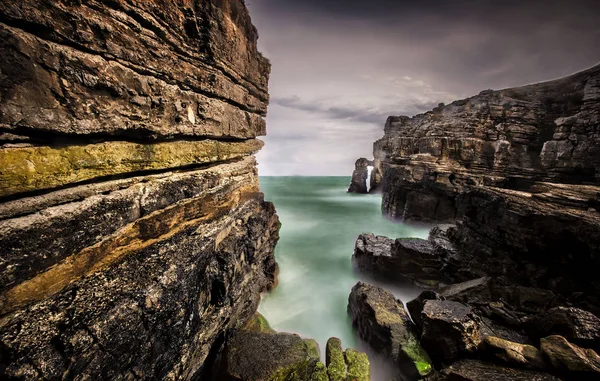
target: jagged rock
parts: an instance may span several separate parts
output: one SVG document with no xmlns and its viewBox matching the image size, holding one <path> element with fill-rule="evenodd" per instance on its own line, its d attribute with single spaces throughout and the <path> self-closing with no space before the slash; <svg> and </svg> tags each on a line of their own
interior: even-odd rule
<svg viewBox="0 0 600 381">
<path fill-rule="evenodd" d="M 346 379 L 346 365 L 343 351 L 341 341 L 340 339 L 333 337 L 327 341 L 326 350 L 326 360 L 327 372 L 331 381 L 342 381 Z"/>
<path fill-rule="evenodd" d="M 361 234 L 356 240 L 353 259 L 360 271 L 381 278 L 394 281 L 404 278 L 412 281 L 420 286 L 435 288 L 439 284 L 442 259 L 436 249 L 435 244 L 427 240 L 419 239 L 400 239 L 392 240 L 386 237 L 369 234 Z"/>
<path fill-rule="evenodd" d="M 426 300 L 443 300 L 444 298 L 434 291 L 430 290 L 425 290 L 414 299 L 410 301 L 406 304 L 407 309 L 412 319 L 421 334 L 422 326 L 421 314 Z"/>
<path fill-rule="evenodd" d="M 284 333 L 269 333 L 242 331 L 237 331 L 228 338 L 222 356 L 216 379 L 220 380 L 251 381 L 267 381 L 288 380 L 307 381 L 322 374 L 322 367 L 319 363 L 311 354 L 311 350 L 304 340 L 297 335 Z"/>
<path fill-rule="evenodd" d="M 361 193 L 365 194 L 369 192 L 368 183 L 367 185 L 368 177 L 368 166 L 372 164 L 365 158 L 359 158 L 355 163 L 355 169 L 352 175 L 351 183 L 348 189 L 348 193 Z"/>
<path fill-rule="evenodd" d="M 366 354 L 361 352 L 357 352 L 355 349 L 348 348 L 344 353 L 344 357 L 346 362 L 347 368 L 347 372 L 346 381 L 370 381 L 370 365 L 369 360 Z"/>
<path fill-rule="evenodd" d="M 543 370 L 548 368 L 548 365 L 545 361 L 540 351 L 536 348 L 530 345 L 513 342 L 492 336 L 484 337 L 484 339 L 481 346 L 480 344 L 480 351 L 489 356 L 499 359 L 508 365 L 522 368 Z"/>
<path fill-rule="evenodd" d="M 508 380 L 515 381 L 560 381 L 560 379 L 550 374 L 538 371 L 510 368 L 498 365 L 475 360 L 461 360 L 454 363 L 450 366 L 442 370 L 440 375 L 435 381 L 504 381 Z"/>
<path fill-rule="evenodd" d="M 539 338 L 551 335 L 560 335 L 572 342 L 583 346 L 595 348 L 600 348 L 600 319 L 590 312 L 576 308 L 570 307 L 555 307 L 539 315 L 528 323 L 528 332 L 535 337 Z"/>
<path fill-rule="evenodd" d="M 479 319 L 473 313 L 469 307 L 457 302 L 441 300 L 426 300 L 421 315 L 422 327 L 421 344 L 434 361 L 448 361 L 455 360 L 464 355 L 475 352 L 481 341 L 481 335 L 479 327 Z"/>
<path fill-rule="evenodd" d="M 396 363 L 407 377 L 424 377 L 432 371 L 431 363 L 427 354 L 420 345 L 417 339 L 414 326 L 404 309 L 402 303 L 394 298 L 392 294 L 379 287 L 358 282 L 353 288 L 349 297 L 348 312 L 351 318 L 353 326 L 360 337 L 368 343 L 376 352 L 381 353 Z"/>
<path fill-rule="evenodd" d="M 549 290 L 559 299 L 572 301 L 575 305 L 600 315 L 600 284 L 595 270 L 600 263 L 600 215 L 598 211 L 600 188 L 600 140 L 597 127 L 600 121 L 600 65 L 568 77 L 543 83 L 496 91 L 490 90 L 413 117 L 388 117 L 384 137 L 374 144 L 374 165 L 380 178 L 383 213 L 394 219 L 410 219 L 457 223 L 446 235 L 450 246 L 444 261 L 442 280 L 446 283 L 455 283 L 485 276 L 505 276 L 512 285 Z M 552 305 L 551 295 L 531 295 L 539 305 L 530 305 L 533 313 L 546 302 Z M 527 307 L 511 300 L 504 303 L 524 312 Z"/>
<path fill-rule="evenodd" d="M 585 349 L 568 342 L 565 338 L 561 336 L 554 335 L 540 339 L 540 346 L 542 353 L 547 356 L 554 367 L 559 371 L 568 373 L 570 377 L 578 379 L 600 379 L 600 357 L 596 352 L 591 349 Z"/>
</svg>

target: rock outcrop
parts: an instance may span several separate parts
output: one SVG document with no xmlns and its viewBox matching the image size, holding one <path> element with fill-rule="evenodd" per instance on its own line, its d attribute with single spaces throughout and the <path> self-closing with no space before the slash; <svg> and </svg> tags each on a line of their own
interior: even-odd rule
<svg viewBox="0 0 600 381">
<path fill-rule="evenodd" d="M 395 299 L 393 295 L 382 288 L 359 282 L 353 288 L 349 296 L 348 311 L 353 325 L 359 336 L 364 340 L 377 352 L 382 354 L 394 363 L 398 368 L 401 375 L 410 379 L 424 377 L 431 373 L 432 369 L 431 361 L 419 343 L 417 337 L 416 330 L 401 302 Z"/>
<path fill-rule="evenodd" d="M 277 269 L 272 250 L 278 238 L 279 222 L 272 205 L 264 201 L 259 189 L 254 154 L 263 144 L 254 138 L 265 133 L 269 63 L 256 49 L 257 34 L 242 0 L 150 1 L 66 1 L 30 0 L 0 3 L 0 287 L 0 379 L 196 379 L 202 376 L 225 340 L 229 329 L 242 327 L 255 313 L 261 293 L 275 286 Z"/>
<path fill-rule="evenodd" d="M 548 373 L 569 379 L 594 379 L 597 375 L 597 317 L 600 313 L 600 285 L 596 272 L 600 260 L 600 65 L 559 80 L 499 91 L 483 91 L 479 95 L 447 105 L 441 104 L 430 112 L 412 117 L 390 117 L 386 124 L 384 137 L 374 144 L 374 177 L 383 194 L 382 210 L 389 218 L 446 223 L 434 227 L 427 239 L 398 239 L 362 234 L 356 242 L 354 260 L 359 270 L 389 282 L 403 283 L 408 280 L 429 289 L 407 305 L 416 326 L 420 343 L 432 358 L 437 371 L 431 378 L 447 380 L 556 379 Z"/>
</svg>

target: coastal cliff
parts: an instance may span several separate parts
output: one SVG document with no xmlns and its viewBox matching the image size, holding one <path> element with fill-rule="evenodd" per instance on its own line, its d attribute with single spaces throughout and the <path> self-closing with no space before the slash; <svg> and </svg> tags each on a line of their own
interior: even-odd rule
<svg viewBox="0 0 600 381">
<path fill-rule="evenodd" d="M 476 96 L 445 105 L 441 104 L 430 112 L 412 117 L 389 117 L 386 123 L 384 137 L 374 144 L 374 153 L 377 176 L 372 177 L 382 188 L 384 214 L 395 219 L 436 221 L 452 221 L 462 216 L 456 204 L 456 196 L 467 190 L 480 187 L 494 187 L 537 193 L 535 183 L 546 189 L 552 188 L 553 184 L 600 184 L 600 65 L 568 77 L 552 81 L 498 91 L 486 90 Z M 595 208 L 599 199 L 595 194 L 580 207 Z"/>
<path fill-rule="evenodd" d="M 279 222 L 272 204 L 265 202 L 259 190 L 255 154 L 263 145 L 256 137 L 265 134 L 269 64 L 255 47 L 258 36 L 242 0 L 93 1 L 62 1 L 29 0 L 0 3 L 0 300 L 0 379 L 200 379 L 223 345 L 228 329 L 243 327 L 255 313 L 261 294 L 275 286 L 278 269 L 272 252 L 278 237 Z"/>
<path fill-rule="evenodd" d="M 597 272 L 600 260 L 600 65 L 561 79 L 499 91 L 486 90 L 476 96 L 437 107 L 431 111 L 411 118 L 404 116 L 387 118 L 384 138 L 374 143 L 374 172 L 371 188 L 382 191 L 382 213 L 395 220 L 445 223 L 433 227 L 427 239 L 386 237 L 364 234 L 357 238 L 353 259 L 358 269 L 387 283 L 400 284 L 410 281 L 428 290 L 406 304 L 413 321 L 405 318 L 406 313 L 386 290 L 359 283 L 350 294 L 348 312 L 360 336 L 374 347 L 379 342 L 364 327 L 394 325 L 398 331 L 411 333 L 387 337 L 388 345 L 428 354 L 431 359 L 431 368 L 423 367 L 423 358 L 410 357 L 399 365 L 408 366 L 413 373 L 425 369 L 431 380 L 520 380 L 597 379 L 600 373 L 599 346 L 600 287 Z M 363 310 L 392 311 L 394 316 L 386 319 L 364 317 Z M 373 299 L 386 301 L 365 306 L 356 297 L 369 292 Z"/>
</svg>

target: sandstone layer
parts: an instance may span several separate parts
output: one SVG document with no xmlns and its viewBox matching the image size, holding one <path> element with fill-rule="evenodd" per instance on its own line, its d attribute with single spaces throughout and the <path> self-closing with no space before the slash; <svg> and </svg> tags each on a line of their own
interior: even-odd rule
<svg viewBox="0 0 600 381">
<path fill-rule="evenodd" d="M 277 268 L 272 251 L 278 238 L 279 223 L 273 207 L 259 191 L 254 153 L 263 145 L 256 137 L 265 134 L 269 63 L 256 49 L 257 34 L 242 0 L 95 1 L 29 0 L 0 3 L 0 278 L 0 379 L 199 379 L 208 372 L 230 329 L 243 327 L 255 312 L 262 293 L 276 285 Z"/>
</svg>

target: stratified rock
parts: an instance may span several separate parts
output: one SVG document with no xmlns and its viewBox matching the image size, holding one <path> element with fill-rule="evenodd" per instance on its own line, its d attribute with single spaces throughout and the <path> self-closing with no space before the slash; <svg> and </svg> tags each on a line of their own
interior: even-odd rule
<svg viewBox="0 0 600 381">
<path fill-rule="evenodd" d="M 572 379 L 600 379 L 600 357 L 596 352 L 591 349 L 585 349 L 568 342 L 564 337 L 555 335 L 540 339 L 540 346 L 541 350 L 548 358 L 554 367 L 561 372 L 567 372 Z"/>
<path fill-rule="evenodd" d="M 539 315 L 528 323 L 528 332 L 535 337 L 539 338 L 551 335 L 559 335 L 574 343 L 587 347 L 600 348 L 600 319 L 590 312 L 581 309 L 570 307 L 555 307 Z"/>
<path fill-rule="evenodd" d="M 481 341 L 481 336 L 478 319 L 469 307 L 457 302 L 441 300 L 426 300 L 421 315 L 422 327 L 421 344 L 434 361 L 448 361 L 455 360 L 463 356 L 476 351 Z"/>
<path fill-rule="evenodd" d="M 540 351 L 536 348 L 530 345 L 517 343 L 505 340 L 504 339 L 492 336 L 485 337 L 479 350 L 486 355 L 500 360 L 510 366 L 519 367 L 530 369 L 536 369 L 543 370 L 548 368 L 548 365 L 545 361 Z"/>
<path fill-rule="evenodd" d="M 141 171 L 166 170 L 236 159 L 256 153 L 263 145 L 262 141 L 253 139 L 240 142 L 222 142 L 211 140 L 166 142 L 147 144 L 114 141 L 87 145 L 72 145 L 64 147 L 20 147 L 0 149 L 0 197 L 31 191 L 55 188 L 67 184 L 81 182 L 100 177 L 121 175 Z"/>
<path fill-rule="evenodd" d="M 327 372 L 331 381 L 342 381 L 346 379 L 346 373 L 347 373 L 345 360 L 341 342 L 342 341 L 338 338 L 333 337 L 328 340 L 326 346 L 326 360 Z"/>
<path fill-rule="evenodd" d="M 495 364 L 474 360 L 461 360 L 454 363 L 450 366 L 441 371 L 441 376 L 435 380 L 442 381 L 442 380 L 453 381 L 547 381 L 560 381 L 560 379 L 550 374 L 538 371 L 518 369 L 506 367 Z"/>
<path fill-rule="evenodd" d="M 266 333 L 243 331 L 237 331 L 228 338 L 220 362 L 220 367 L 216 376 L 217 380 L 246 381 L 274 381 L 283 380 L 306 381 L 310 380 L 314 373 L 322 373 L 322 367 L 318 364 L 318 360 L 312 357 L 306 344 L 298 335 L 283 333 Z"/>
<path fill-rule="evenodd" d="M 346 362 L 347 368 L 347 372 L 346 381 L 370 381 L 370 365 L 369 360 L 366 354 L 355 350 L 350 348 L 348 348 L 344 353 L 344 357 Z"/>
<path fill-rule="evenodd" d="M 257 34 L 242 0 L 159 1 L 112 0 L 0 1 L 0 236 L 0 379 L 180 380 L 203 379 L 221 350 L 227 332 L 244 327 L 256 311 L 261 295 L 276 284 L 277 266 L 273 253 L 280 226 L 272 204 L 265 202 L 259 189 L 256 162 L 252 156 L 263 144 L 254 138 L 265 134 L 265 116 L 269 98 L 267 88 L 270 64 L 257 50 Z"/>
<path fill-rule="evenodd" d="M 424 377 L 432 371 L 431 363 L 427 354 L 421 347 L 415 334 L 415 327 L 405 311 L 401 302 L 395 299 L 393 295 L 382 288 L 358 282 L 353 288 L 349 297 L 348 311 L 354 327 L 357 331 L 359 336 L 369 344 L 376 352 L 381 353 L 396 363 L 407 377 Z"/>
<path fill-rule="evenodd" d="M 368 193 L 368 183 L 367 185 L 368 177 L 368 166 L 370 165 L 369 161 L 365 158 L 359 158 L 355 163 L 355 169 L 352 175 L 351 183 L 348 189 L 348 193 L 361 193 L 365 194 Z"/>
<path fill-rule="evenodd" d="M 384 137 L 374 144 L 374 163 L 381 186 L 383 213 L 394 219 L 449 222 L 457 225 L 446 234 L 451 247 L 445 259 L 441 279 L 446 283 L 456 283 L 486 276 L 505 276 L 512 285 L 549 290 L 559 299 L 572 301 L 573 305 L 600 314 L 600 287 L 596 270 L 600 265 L 600 139 L 597 126 L 600 122 L 600 64 L 592 68 L 558 80 L 496 91 L 486 90 L 475 96 L 436 107 L 430 111 L 413 117 L 392 116 L 386 121 Z M 523 311 L 531 300 L 533 312 L 546 302 L 552 305 L 551 294 L 531 294 L 532 300 L 526 297 L 515 305 L 513 299 L 505 303 Z"/>
</svg>

